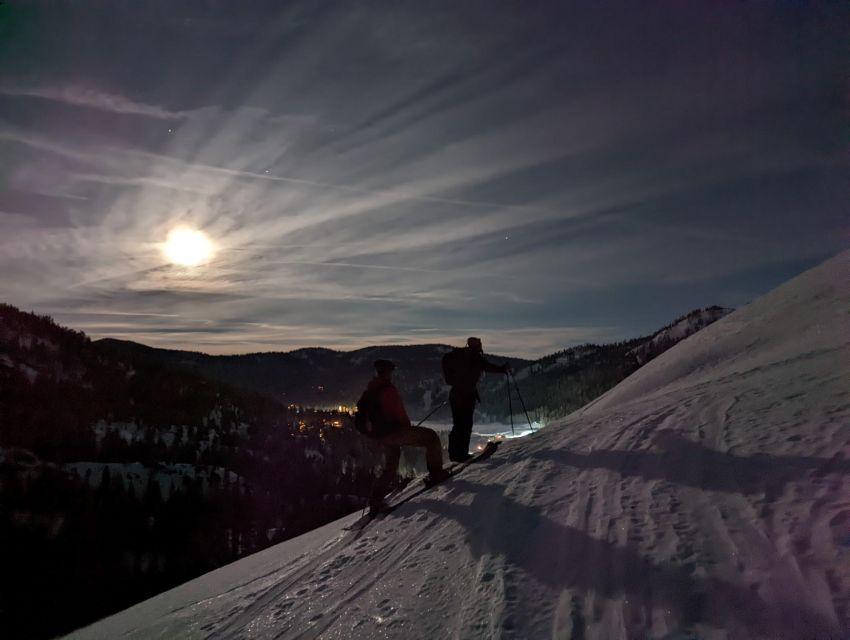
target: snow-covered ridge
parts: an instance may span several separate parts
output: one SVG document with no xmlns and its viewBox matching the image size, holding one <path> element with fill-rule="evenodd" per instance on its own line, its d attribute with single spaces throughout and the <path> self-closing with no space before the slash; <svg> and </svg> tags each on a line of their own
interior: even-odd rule
<svg viewBox="0 0 850 640">
<path fill-rule="evenodd" d="M 850 305 L 846 304 L 850 284 L 850 251 L 846 251 L 816 268 L 806 272 L 756 300 L 745 308 L 721 319 L 679 344 L 636 372 L 626 381 L 592 403 L 593 411 L 624 403 L 650 393 L 697 384 L 702 380 L 739 375 L 757 375 L 768 370 L 847 349 L 850 339 Z M 835 363 L 835 373 L 847 370 L 850 360 L 844 359 Z"/>
<path fill-rule="evenodd" d="M 679 318 L 653 335 L 650 340 L 629 352 L 635 356 L 639 364 L 643 364 L 656 357 L 682 340 L 705 328 L 709 325 L 732 312 L 733 309 L 715 306 L 695 310 Z"/>
<path fill-rule="evenodd" d="M 522 638 L 785 639 L 850 637 L 850 280 L 850 254 L 844 253 L 715 323 L 656 358 L 591 405 L 529 437 L 504 444 L 493 458 L 414 500 L 358 535 L 342 530 L 357 514 L 201 577 L 69 636 L 77 639 L 193 637 L 236 638 Z"/>
</svg>

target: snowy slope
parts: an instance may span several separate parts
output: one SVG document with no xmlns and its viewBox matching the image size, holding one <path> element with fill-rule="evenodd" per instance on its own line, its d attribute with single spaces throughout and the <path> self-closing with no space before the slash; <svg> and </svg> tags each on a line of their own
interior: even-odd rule
<svg viewBox="0 0 850 640">
<path fill-rule="evenodd" d="M 531 436 L 504 444 L 495 457 L 406 505 L 357 537 L 341 528 L 357 514 L 223 568 L 69 636 L 75 638 L 633 638 L 837 638 L 850 636 L 850 301 L 850 251 L 801 276 L 677 345 L 589 406 Z"/>
</svg>

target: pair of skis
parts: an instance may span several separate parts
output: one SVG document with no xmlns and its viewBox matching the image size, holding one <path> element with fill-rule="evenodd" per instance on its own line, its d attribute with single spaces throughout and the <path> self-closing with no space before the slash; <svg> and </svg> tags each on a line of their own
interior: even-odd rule
<svg viewBox="0 0 850 640">
<path fill-rule="evenodd" d="M 346 530 L 361 530 L 374 519 L 381 518 L 394 511 L 409 501 L 436 486 L 451 479 L 471 464 L 487 459 L 494 454 L 501 441 L 492 441 L 487 443 L 484 449 L 463 462 L 453 464 L 446 468 L 449 475 L 440 482 L 428 483 L 423 478 L 421 486 L 416 483 L 411 483 L 414 488 L 406 487 L 399 492 L 396 497 L 389 496 L 392 501 L 386 507 L 376 512 L 366 514 L 348 526 Z"/>
</svg>

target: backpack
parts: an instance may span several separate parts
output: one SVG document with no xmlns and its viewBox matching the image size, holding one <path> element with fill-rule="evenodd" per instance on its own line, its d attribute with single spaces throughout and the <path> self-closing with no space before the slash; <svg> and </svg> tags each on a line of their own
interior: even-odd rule
<svg viewBox="0 0 850 640">
<path fill-rule="evenodd" d="M 467 367 L 465 348 L 456 348 L 442 355 L 442 367 L 445 381 L 447 385 L 452 386 L 460 384 L 463 376 Z"/>
<path fill-rule="evenodd" d="M 381 414 L 380 399 L 379 400 L 380 389 L 371 390 L 367 389 L 362 394 L 356 405 L 357 409 L 354 418 L 354 424 L 356 429 L 361 433 L 372 438 L 379 438 L 387 432 L 387 427 Z"/>
</svg>

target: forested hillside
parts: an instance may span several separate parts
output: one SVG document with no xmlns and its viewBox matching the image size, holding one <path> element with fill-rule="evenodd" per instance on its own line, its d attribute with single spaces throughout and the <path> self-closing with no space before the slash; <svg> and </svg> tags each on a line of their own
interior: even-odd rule
<svg viewBox="0 0 850 640">
<path fill-rule="evenodd" d="M 0 308 L 0 528 L 4 574 L 0 606 L 12 629 L 26 630 L 27 637 L 45 637 L 83 623 L 246 554 L 311 529 L 360 507 L 369 493 L 380 450 L 351 429 L 349 414 L 286 406 L 263 395 L 234 388 L 187 371 L 136 359 L 120 359 L 95 348 L 84 334 L 59 327 L 48 318 L 30 315 L 5 305 Z M 49 598 L 56 604 L 51 616 L 35 616 L 32 595 Z"/>
</svg>

